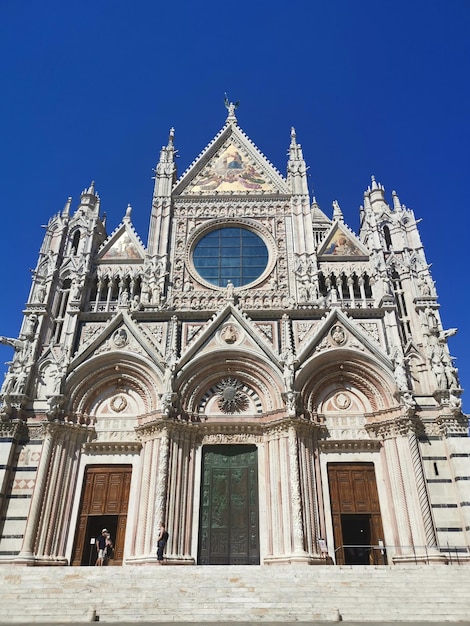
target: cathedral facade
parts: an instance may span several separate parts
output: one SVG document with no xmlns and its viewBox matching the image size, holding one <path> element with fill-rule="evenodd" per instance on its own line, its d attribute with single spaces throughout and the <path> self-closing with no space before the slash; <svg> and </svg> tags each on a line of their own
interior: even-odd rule
<svg viewBox="0 0 470 626">
<path fill-rule="evenodd" d="M 118 227 L 108 235 L 94 183 L 82 193 L 75 211 L 69 202 L 48 222 L 18 338 L 0 337 L 15 350 L 1 390 L 0 491 L 0 562 L 33 565 L 91 565 L 96 559 L 94 540 L 106 526 L 115 542 L 114 565 L 156 563 L 156 538 L 161 521 L 170 532 L 165 557 L 168 564 L 397 564 L 405 562 L 466 562 L 470 543 L 470 448 L 457 371 L 446 340 L 455 330 L 442 328 L 436 293 L 413 211 L 402 204 L 394 191 L 388 205 L 383 186 L 373 179 L 364 195 L 358 235 L 347 226 L 337 201 L 329 218 L 310 197 L 302 149 L 292 128 L 286 176 L 281 175 L 238 126 L 234 105 L 227 102 L 228 116 L 222 129 L 181 176 L 177 178 L 173 129 L 157 163 L 147 245 L 134 230 L 130 206 Z"/>
</svg>

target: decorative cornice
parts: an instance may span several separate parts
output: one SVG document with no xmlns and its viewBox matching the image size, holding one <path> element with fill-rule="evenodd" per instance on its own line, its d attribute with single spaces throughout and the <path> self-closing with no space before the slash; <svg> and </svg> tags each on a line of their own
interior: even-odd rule
<svg viewBox="0 0 470 626">
<path fill-rule="evenodd" d="M 83 447 L 84 452 L 91 454 L 138 454 L 142 447 L 141 442 L 100 442 L 94 441 L 85 443 Z"/>
<path fill-rule="evenodd" d="M 377 440 L 321 440 L 317 442 L 320 450 L 324 452 L 352 452 L 379 451 L 382 445 L 381 441 Z"/>
<path fill-rule="evenodd" d="M 13 439 L 17 441 L 24 440 L 28 438 L 28 428 L 25 422 L 21 420 L 14 420 L 10 421 L 0 421 L 0 437 L 5 438 L 9 438 Z"/>
<path fill-rule="evenodd" d="M 411 433 L 417 434 L 423 430 L 421 421 L 419 421 L 410 417 L 399 417 L 399 418 L 372 423 L 365 424 L 365 429 L 371 437 L 374 437 L 380 439 L 388 439 L 401 436 L 406 436 Z"/>
</svg>

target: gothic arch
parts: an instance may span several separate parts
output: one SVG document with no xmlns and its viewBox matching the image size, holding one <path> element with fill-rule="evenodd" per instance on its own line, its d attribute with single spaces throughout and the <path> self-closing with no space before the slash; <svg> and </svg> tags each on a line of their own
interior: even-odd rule
<svg viewBox="0 0 470 626">
<path fill-rule="evenodd" d="M 374 358 L 348 350 L 337 350 L 334 354 L 328 353 L 311 359 L 301 373 L 298 382 L 304 409 L 312 413 L 322 412 L 333 396 L 343 393 L 347 396 L 343 402 L 354 404 L 362 413 L 377 413 L 396 406 L 396 401 L 393 394 L 395 387 L 391 372 L 387 372 Z M 337 401 L 341 404 L 342 400 L 338 397 Z"/>
<path fill-rule="evenodd" d="M 247 415 L 257 416 L 284 408 L 284 402 L 281 395 L 283 385 L 280 373 L 273 364 L 263 360 L 259 357 L 245 352 L 227 351 L 220 351 L 209 353 L 193 361 L 180 377 L 179 384 L 179 392 L 182 409 L 187 414 L 199 416 L 203 414 L 207 416 L 206 411 L 220 414 L 226 412 L 222 409 L 218 410 L 215 404 L 215 396 L 220 393 L 221 387 L 227 384 L 232 385 L 246 398 L 246 402 L 242 402 L 241 410 L 234 412 L 239 416 Z"/>
<path fill-rule="evenodd" d="M 158 411 L 160 407 L 159 395 L 162 391 L 162 374 L 148 360 L 126 353 L 114 353 L 93 358 L 76 368 L 66 383 L 65 395 L 68 399 L 66 410 L 70 420 L 94 422 L 104 402 L 112 405 L 114 398 L 120 398 L 111 409 L 116 413 L 120 413 L 124 411 L 138 417 Z"/>
</svg>

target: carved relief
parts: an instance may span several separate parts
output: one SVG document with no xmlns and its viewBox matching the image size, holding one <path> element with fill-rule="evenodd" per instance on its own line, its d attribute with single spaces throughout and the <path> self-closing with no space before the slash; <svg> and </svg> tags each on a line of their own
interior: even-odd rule
<svg viewBox="0 0 470 626">
<path fill-rule="evenodd" d="M 240 344 L 243 338 L 244 334 L 241 328 L 236 325 L 232 323 L 228 323 L 222 327 L 222 328 L 219 332 L 218 338 L 220 343 L 231 345 L 236 344 Z"/>
<path fill-rule="evenodd" d="M 88 323 L 82 326 L 79 348 L 83 348 L 84 346 L 90 343 L 102 332 L 105 327 L 105 323 Z"/>
<path fill-rule="evenodd" d="M 347 410 L 351 405 L 351 400 L 350 395 L 344 392 L 339 392 L 334 396 L 333 401 L 336 407 L 340 410 Z"/>
<path fill-rule="evenodd" d="M 121 394 L 120 394 L 112 398 L 110 405 L 112 410 L 118 413 L 119 413 L 125 410 L 128 404 L 127 400 L 125 396 Z"/>
<path fill-rule="evenodd" d="M 376 323 L 360 323 L 359 325 L 365 330 L 367 334 L 371 336 L 376 342 L 380 344 L 381 343 L 380 338 L 379 331 L 378 327 Z"/>
<path fill-rule="evenodd" d="M 337 324 L 330 330 L 330 336 L 334 344 L 338 346 L 342 346 L 346 343 L 347 337 L 346 339 L 346 334 L 342 326 Z"/>
<path fill-rule="evenodd" d="M 272 324 L 256 324 L 257 328 L 262 332 L 271 343 L 273 342 L 273 328 Z"/>
<path fill-rule="evenodd" d="M 237 414 L 246 411 L 249 405 L 249 400 L 246 394 L 243 390 L 243 384 L 235 379 L 232 378 L 228 379 L 224 379 L 217 385 L 218 407 L 222 413 L 229 414 Z"/>
<path fill-rule="evenodd" d="M 234 325 L 230 324 L 223 328 L 220 334 L 221 339 L 228 344 L 233 344 L 237 342 L 238 336 L 237 328 Z"/>
<path fill-rule="evenodd" d="M 117 348 L 121 348 L 126 346 L 129 342 L 128 334 L 126 330 L 123 328 L 119 328 L 121 329 L 116 330 L 112 337 L 112 340 L 114 344 Z"/>
<path fill-rule="evenodd" d="M 140 325 L 140 327 L 145 335 L 151 339 L 152 343 L 158 347 L 162 346 L 164 339 L 164 331 L 165 325 L 162 323 L 144 323 Z"/>
</svg>

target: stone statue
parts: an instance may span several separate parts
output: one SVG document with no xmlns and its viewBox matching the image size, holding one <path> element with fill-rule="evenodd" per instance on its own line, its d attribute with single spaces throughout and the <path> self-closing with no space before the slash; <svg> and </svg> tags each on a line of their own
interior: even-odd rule
<svg viewBox="0 0 470 626">
<path fill-rule="evenodd" d="M 22 369 L 17 377 L 14 389 L 14 392 L 19 394 L 23 394 L 25 391 L 26 384 L 28 376 L 28 372 L 26 369 Z"/>
<path fill-rule="evenodd" d="M 437 384 L 439 389 L 443 390 L 447 388 L 447 381 L 445 367 L 442 361 L 441 360 L 437 361 L 434 361 L 433 365 L 433 369 L 437 380 Z"/>
<path fill-rule="evenodd" d="M 34 336 L 35 328 L 38 318 L 36 314 L 32 314 L 27 317 L 24 331 L 24 335 L 27 337 L 32 337 Z"/>
<path fill-rule="evenodd" d="M 131 302 L 131 310 L 134 311 L 142 310 L 143 309 L 143 305 L 141 304 L 139 295 L 135 294 Z"/>
<path fill-rule="evenodd" d="M 161 302 L 162 293 L 160 285 L 157 282 L 154 287 L 152 291 L 152 301 L 156 306 L 160 306 Z"/>
<path fill-rule="evenodd" d="M 408 389 L 408 385 L 407 376 L 406 372 L 404 359 L 398 356 L 395 361 L 394 374 L 395 379 L 397 386 L 400 391 L 405 391 Z"/>
<path fill-rule="evenodd" d="M 42 303 L 44 303 L 45 298 L 46 294 L 46 284 L 42 283 L 38 285 L 36 294 L 36 298 L 37 302 Z"/>
<path fill-rule="evenodd" d="M 283 370 L 283 375 L 285 387 L 287 391 L 293 390 L 294 382 L 294 377 L 295 365 L 297 361 L 294 356 L 292 350 L 288 350 L 283 356 L 284 363 Z"/>
<path fill-rule="evenodd" d="M 227 301 L 232 302 L 233 302 L 234 296 L 234 287 L 233 283 L 229 280 L 227 283 L 225 296 Z"/>
<path fill-rule="evenodd" d="M 75 300 L 80 300 L 81 296 L 81 286 L 79 282 L 78 281 L 74 281 L 74 282 L 71 299 L 72 300 L 77 301 Z"/>
<path fill-rule="evenodd" d="M 306 287 L 303 283 L 299 288 L 299 301 L 302 302 L 307 302 L 308 298 L 308 292 Z"/>
</svg>

